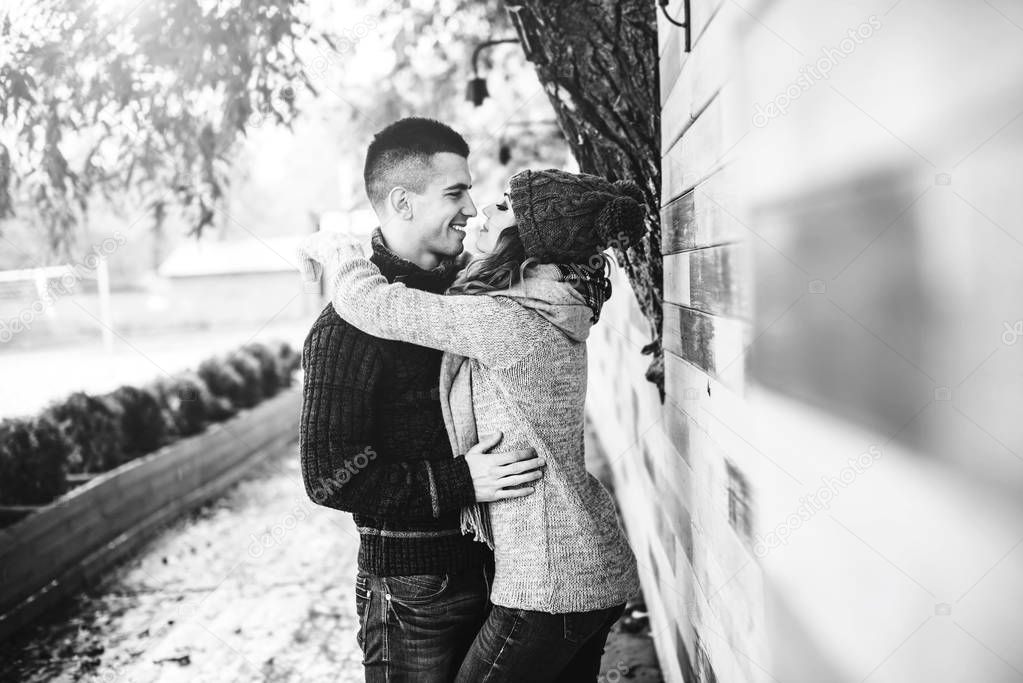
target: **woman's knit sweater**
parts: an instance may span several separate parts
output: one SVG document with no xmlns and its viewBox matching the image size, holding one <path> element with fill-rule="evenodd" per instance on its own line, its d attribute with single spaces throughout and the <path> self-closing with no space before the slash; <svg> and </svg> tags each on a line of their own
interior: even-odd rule
<svg viewBox="0 0 1023 683">
<path fill-rule="evenodd" d="M 562 279 L 557 266 L 545 265 L 527 271 L 527 280 L 514 289 L 492 292 L 490 296 L 438 295 L 387 282 L 374 264 L 349 250 L 342 250 L 331 301 L 340 316 L 371 335 L 443 350 L 441 387 L 459 365 L 468 364 L 471 391 L 440 398 L 456 399 L 446 406 L 445 417 L 456 458 L 464 454 L 470 444 L 460 443 L 458 422 L 474 421 L 478 435 L 501 431 L 504 438 L 494 451 L 532 447 L 548 464 L 532 495 L 490 503 L 489 514 L 495 548 L 496 571 L 491 599 L 497 605 L 556 613 L 597 610 L 623 603 L 639 591 L 635 559 L 619 524 L 611 494 L 585 470 L 583 436 L 587 370 L 586 343 L 592 314 L 581 294 Z"/>
</svg>

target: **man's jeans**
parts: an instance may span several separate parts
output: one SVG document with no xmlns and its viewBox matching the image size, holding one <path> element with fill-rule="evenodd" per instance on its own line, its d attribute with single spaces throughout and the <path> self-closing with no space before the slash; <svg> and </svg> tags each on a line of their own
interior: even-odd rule
<svg viewBox="0 0 1023 683">
<path fill-rule="evenodd" d="M 489 576 L 482 569 L 460 574 L 428 574 L 380 577 L 359 570 L 356 580 L 356 606 L 360 626 L 357 639 L 363 653 L 366 682 L 451 682 L 465 655 L 485 620 L 489 606 Z"/>
<path fill-rule="evenodd" d="M 466 656 L 457 676 L 458 683 L 471 683 L 561 681 L 572 683 L 597 680 L 605 643 L 611 628 L 624 611 L 624 604 L 607 609 L 589 612 L 558 614 L 509 608 L 494 604 L 484 625 Z"/>
</svg>

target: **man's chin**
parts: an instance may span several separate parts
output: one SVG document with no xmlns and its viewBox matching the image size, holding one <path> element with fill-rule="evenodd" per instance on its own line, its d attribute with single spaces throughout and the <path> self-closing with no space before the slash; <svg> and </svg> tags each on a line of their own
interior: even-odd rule
<svg viewBox="0 0 1023 683">
<path fill-rule="evenodd" d="M 454 241 L 445 246 L 444 250 L 438 250 L 434 253 L 443 258 L 452 258 L 457 256 L 465 250 L 465 246 L 459 239 L 458 241 Z"/>
</svg>

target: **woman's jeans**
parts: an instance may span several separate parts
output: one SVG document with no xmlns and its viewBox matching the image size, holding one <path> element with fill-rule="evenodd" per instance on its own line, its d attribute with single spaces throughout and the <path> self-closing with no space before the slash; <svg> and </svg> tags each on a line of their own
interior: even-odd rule
<svg viewBox="0 0 1023 683">
<path fill-rule="evenodd" d="M 460 574 L 428 574 L 380 577 L 359 570 L 356 580 L 356 606 L 360 627 L 356 638 L 362 651 L 365 679 L 368 683 L 386 682 L 447 683 L 453 679 L 463 658 L 483 624 L 489 607 L 489 583 L 493 576 L 484 569 Z"/>
<path fill-rule="evenodd" d="M 494 606 L 466 656 L 456 679 L 459 683 L 561 681 L 575 683 L 598 680 L 601 659 L 610 629 L 625 610 L 623 604 L 608 609 L 589 612 L 557 614 Z"/>
</svg>

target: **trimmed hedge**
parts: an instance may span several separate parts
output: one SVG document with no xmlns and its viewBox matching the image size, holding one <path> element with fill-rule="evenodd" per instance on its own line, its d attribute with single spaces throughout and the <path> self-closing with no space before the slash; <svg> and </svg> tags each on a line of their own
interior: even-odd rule
<svg viewBox="0 0 1023 683">
<path fill-rule="evenodd" d="M 0 505 L 40 505 L 50 502 L 68 489 L 67 474 L 104 472 L 134 458 L 156 450 L 178 438 L 199 433 L 211 423 L 222 421 L 291 385 L 294 371 L 300 366 L 300 355 L 286 342 L 250 343 L 225 355 L 203 361 L 197 371 L 184 371 L 141 387 L 124 386 L 98 397 L 80 391 L 47 407 L 38 417 L 0 419 Z"/>
<path fill-rule="evenodd" d="M 280 383 L 284 375 L 282 360 L 276 355 L 272 349 L 264 345 L 256 344 L 248 344 L 242 347 L 241 351 L 250 355 L 258 364 L 262 392 L 265 397 L 270 397 L 276 394 L 280 387 Z"/>
<path fill-rule="evenodd" d="M 214 396 L 200 376 L 191 370 L 155 382 L 154 388 L 160 397 L 160 401 L 169 416 L 176 435 L 188 436 L 201 432 L 209 423 L 223 421 L 236 414 L 237 410 L 228 400 Z"/>
<path fill-rule="evenodd" d="M 53 420 L 61 429 L 73 445 L 74 450 L 73 459 L 68 463 L 71 473 L 106 471 L 124 462 L 124 435 L 121 427 L 123 412 L 118 403 L 105 396 L 92 396 L 83 392 L 75 392 L 62 402 L 51 405 L 43 414 Z"/>
<path fill-rule="evenodd" d="M 140 388 L 124 385 L 106 396 L 120 407 L 121 422 L 120 426 L 123 438 L 123 451 L 127 460 L 156 450 L 173 439 L 175 430 L 173 420 L 168 412 L 160 403 L 158 391 L 152 385 Z"/>
<path fill-rule="evenodd" d="M 257 404 L 265 398 L 262 369 L 259 360 L 250 353 L 243 350 L 238 350 L 228 354 L 225 359 L 226 364 L 235 370 L 242 379 L 242 390 L 236 405 L 243 407 L 251 407 Z"/>
<path fill-rule="evenodd" d="M 239 407 L 252 403 L 245 396 L 247 389 L 245 385 L 245 380 L 237 370 L 223 359 L 210 359 L 201 363 L 198 369 L 198 375 L 213 395 L 223 399 L 233 406 Z M 256 388 L 251 388 L 247 390 L 252 392 Z"/>
<path fill-rule="evenodd" d="M 273 356 L 278 360 L 278 369 L 281 382 L 289 382 L 294 373 L 301 368 L 301 354 L 284 341 L 269 341 L 267 345 L 271 351 Z"/>
<path fill-rule="evenodd" d="M 68 465 L 75 458 L 75 446 L 56 422 L 46 416 L 12 419 L 0 421 L 0 501 L 8 505 L 42 505 L 58 497 L 67 490 Z"/>
</svg>

